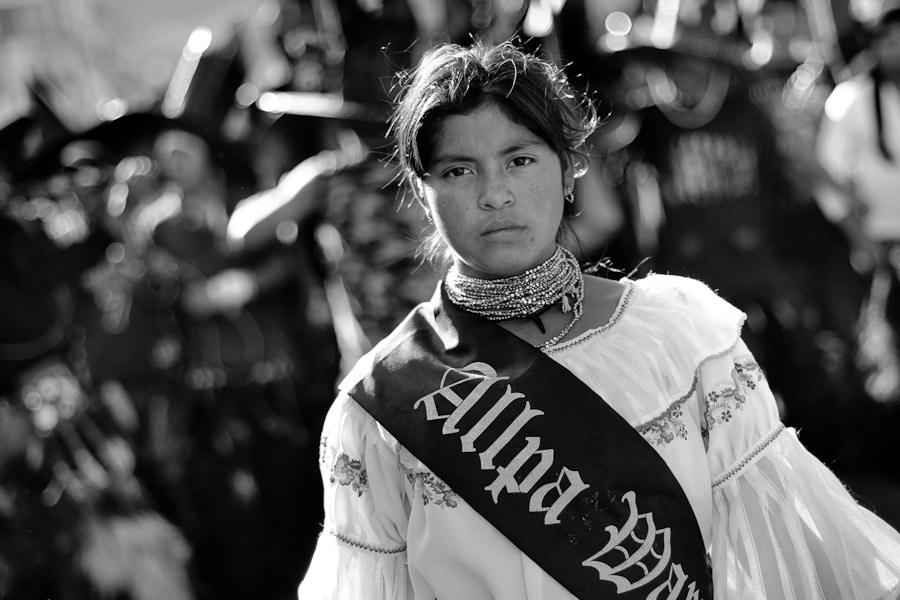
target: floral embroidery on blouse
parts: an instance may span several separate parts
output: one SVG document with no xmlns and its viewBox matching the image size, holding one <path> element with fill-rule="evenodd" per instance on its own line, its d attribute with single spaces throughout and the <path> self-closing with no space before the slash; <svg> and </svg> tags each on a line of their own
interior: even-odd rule
<svg viewBox="0 0 900 600">
<path fill-rule="evenodd" d="M 320 465 L 324 465 L 327 459 L 327 454 L 330 449 L 333 456 L 334 452 L 328 445 L 327 436 L 323 434 L 319 440 L 319 450 L 318 459 Z"/>
<path fill-rule="evenodd" d="M 736 357 L 731 380 L 719 383 L 716 388 L 706 394 L 706 412 L 702 428 L 705 435 L 715 425 L 719 425 L 729 422 L 737 411 L 742 408 L 746 400 L 747 392 L 756 388 L 757 383 L 764 378 L 763 371 L 757 362 L 750 356 Z"/>
<path fill-rule="evenodd" d="M 682 406 L 687 398 L 684 398 L 672 404 L 663 414 L 656 417 L 644 425 L 638 427 L 638 431 L 647 441 L 653 445 L 663 445 L 673 442 L 676 438 L 687 439 L 687 430 L 682 418 Z"/>
<path fill-rule="evenodd" d="M 457 507 L 461 501 L 458 495 L 444 482 L 431 472 L 420 472 L 416 473 L 408 472 L 407 475 L 408 480 L 415 490 L 421 490 L 422 498 L 425 505 L 432 504 L 453 508 Z"/>
<path fill-rule="evenodd" d="M 336 459 L 333 465 L 330 480 L 332 484 L 338 483 L 344 486 L 349 486 L 360 496 L 369 489 L 368 484 L 367 473 L 359 459 L 352 459 L 345 453 L 341 453 Z"/>
</svg>

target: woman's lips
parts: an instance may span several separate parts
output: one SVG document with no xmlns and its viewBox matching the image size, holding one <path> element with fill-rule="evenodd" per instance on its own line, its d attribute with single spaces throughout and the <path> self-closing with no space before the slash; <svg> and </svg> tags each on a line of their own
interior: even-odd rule
<svg viewBox="0 0 900 600">
<path fill-rule="evenodd" d="M 523 225 L 515 221 L 507 220 L 500 220 L 492 222 L 482 229 L 481 234 L 486 236 L 491 235 L 501 234 L 505 232 L 510 232 L 523 229 Z"/>
</svg>

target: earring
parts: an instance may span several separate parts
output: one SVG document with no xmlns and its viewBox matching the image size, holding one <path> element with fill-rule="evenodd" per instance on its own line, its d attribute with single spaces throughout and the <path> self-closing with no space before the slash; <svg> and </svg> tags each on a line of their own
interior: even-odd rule
<svg viewBox="0 0 900 600">
<path fill-rule="evenodd" d="M 574 191 L 567 187 L 565 188 L 565 192 L 564 199 L 569 205 L 567 212 L 569 218 L 575 218 L 579 217 L 582 213 L 584 209 L 584 205 L 576 212 L 574 204 L 575 202 Z"/>
</svg>

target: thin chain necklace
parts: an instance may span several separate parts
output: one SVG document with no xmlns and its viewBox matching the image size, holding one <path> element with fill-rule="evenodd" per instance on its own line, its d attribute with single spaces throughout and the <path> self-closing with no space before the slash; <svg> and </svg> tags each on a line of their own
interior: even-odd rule
<svg viewBox="0 0 900 600">
<path fill-rule="evenodd" d="M 583 274 L 574 255 L 568 250 L 557 245 L 556 251 L 547 261 L 519 275 L 497 279 L 483 279 L 471 277 L 461 274 L 455 265 L 451 267 L 445 279 L 445 286 L 449 299 L 455 304 L 468 311 L 494 321 L 529 318 L 535 321 L 541 331 L 545 331 L 539 316 L 556 302 L 561 302 L 563 313 L 572 312 L 572 319 L 561 332 L 549 340 L 537 346 L 542 349 L 554 345 L 568 333 L 581 316 L 583 311 L 584 285 Z"/>
</svg>

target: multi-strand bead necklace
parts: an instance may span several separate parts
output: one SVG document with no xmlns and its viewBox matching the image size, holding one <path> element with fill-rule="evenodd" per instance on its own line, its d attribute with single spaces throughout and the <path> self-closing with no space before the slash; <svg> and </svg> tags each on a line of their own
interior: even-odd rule
<svg viewBox="0 0 900 600">
<path fill-rule="evenodd" d="M 544 348 L 554 345 L 566 335 L 583 314 L 584 278 L 575 256 L 567 249 L 557 246 L 556 251 L 547 261 L 519 275 L 497 279 L 481 279 L 463 275 L 455 266 L 451 267 L 445 279 L 445 286 L 448 296 L 453 303 L 468 311 L 494 321 L 529 318 L 535 320 L 543 333 L 544 328 L 539 316 L 551 306 L 561 301 L 563 313 L 572 312 L 572 319 L 560 333 L 537 347 Z"/>
</svg>

